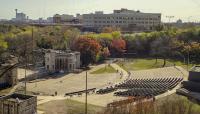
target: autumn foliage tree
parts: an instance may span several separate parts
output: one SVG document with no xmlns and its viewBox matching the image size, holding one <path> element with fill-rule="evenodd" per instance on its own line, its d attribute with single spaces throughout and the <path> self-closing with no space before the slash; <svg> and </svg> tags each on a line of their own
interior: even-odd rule
<svg viewBox="0 0 200 114">
<path fill-rule="evenodd" d="M 82 65 L 86 67 L 91 63 L 95 61 L 96 59 L 96 57 L 100 51 L 101 47 L 99 43 L 94 39 L 86 37 L 81 37 L 77 39 L 75 43 L 75 50 L 80 52 L 81 53 L 81 57 Z"/>
<path fill-rule="evenodd" d="M 189 55 L 190 60 L 194 62 L 200 63 L 200 58 L 199 60 L 200 56 L 200 43 L 196 42 L 192 42 L 188 44 L 187 44 L 183 47 L 182 52 L 185 56 L 186 57 L 188 57 Z"/>
<path fill-rule="evenodd" d="M 122 39 L 113 39 L 111 45 L 111 50 L 112 54 L 120 54 L 120 55 L 124 53 L 126 48 L 126 42 Z"/>
</svg>

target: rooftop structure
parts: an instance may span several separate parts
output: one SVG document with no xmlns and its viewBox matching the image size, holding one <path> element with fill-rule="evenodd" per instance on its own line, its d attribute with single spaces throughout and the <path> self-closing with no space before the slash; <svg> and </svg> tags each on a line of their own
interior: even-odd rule
<svg viewBox="0 0 200 114">
<path fill-rule="evenodd" d="M 34 96 L 20 94 L 16 94 L 16 93 L 14 94 L 1 97 L 0 98 L 0 114 L 36 114 L 37 110 L 37 98 Z"/>
</svg>

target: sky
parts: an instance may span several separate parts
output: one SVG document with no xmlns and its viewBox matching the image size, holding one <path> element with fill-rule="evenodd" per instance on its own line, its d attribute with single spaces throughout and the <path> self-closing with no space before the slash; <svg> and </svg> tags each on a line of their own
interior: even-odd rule
<svg viewBox="0 0 200 114">
<path fill-rule="evenodd" d="M 170 20 L 174 21 L 178 19 L 182 19 L 184 21 L 200 21 L 200 0 L 0 0 L 0 19 L 10 19 L 14 17 L 15 17 L 15 13 L 14 9 L 18 9 L 18 12 L 22 12 L 26 14 L 32 19 L 37 19 L 40 17 L 44 18 L 51 17 L 55 14 L 71 14 L 75 15 L 77 13 L 83 14 L 87 13 L 91 13 L 97 11 L 104 11 L 104 13 L 111 13 L 115 9 L 127 8 L 131 10 L 139 10 L 143 12 L 150 13 L 162 13 L 162 21 L 166 21 L 165 22 L 169 21 L 166 17 L 167 16 L 174 16 L 174 18 Z"/>
</svg>

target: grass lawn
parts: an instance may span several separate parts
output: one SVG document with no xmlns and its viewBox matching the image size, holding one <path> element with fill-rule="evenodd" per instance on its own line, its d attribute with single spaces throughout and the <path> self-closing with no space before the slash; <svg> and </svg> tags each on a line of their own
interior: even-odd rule
<svg viewBox="0 0 200 114">
<path fill-rule="evenodd" d="M 142 58 L 140 59 L 128 59 L 124 62 L 118 62 L 117 64 L 121 66 L 123 68 L 128 71 L 129 70 L 142 70 L 146 69 L 161 68 L 163 66 L 163 62 L 165 62 L 161 59 L 158 59 L 156 64 L 156 59 L 150 59 Z M 175 64 L 177 66 L 181 66 L 186 69 L 187 69 L 187 65 L 180 61 L 168 60 L 166 62 L 166 67 L 173 66 Z M 190 64 L 189 67 L 190 68 L 194 65 Z"/>
<path fill-rule="evenodd" d="M 105 67 L 98 69 L 95 71 L 91 72 L 91 74 L 97 74 L 110 73 L 116 73 L 116 71 L 112 66 L 106 65 Z"/>
<path fill-rule="evenodd" d="M 44 113 L 46 114 L 84 114 L 85 112 L 85 105 L 86 104 L 82 103 L 72 100 L 58 100 L 56 101 L 52 101 L 38 106 L 38 110 L 46 112 Z M 88 104 L 88 114 L 94 114 L 98 112 L 102 111 L 103 108 L 98 106 Z"/>
</svg>

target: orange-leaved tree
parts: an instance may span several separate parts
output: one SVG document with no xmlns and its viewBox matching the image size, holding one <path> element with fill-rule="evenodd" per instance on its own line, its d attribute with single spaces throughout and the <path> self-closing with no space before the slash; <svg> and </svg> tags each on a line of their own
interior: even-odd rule
<svg viewBox="0 0 200 114">
<path fill-rule="evenodd" d="M 100 45 L 95 39 L 87 37 L 81 37 L 77 39 L 75 43 L 75 50 L 80 52 L 81 53 L 81 57 L 82 65 L 86 67 L 91 63 L 95 61 L 96 59 L 97 54 L 100 52 L 101 47 Z"/>
</svg>

